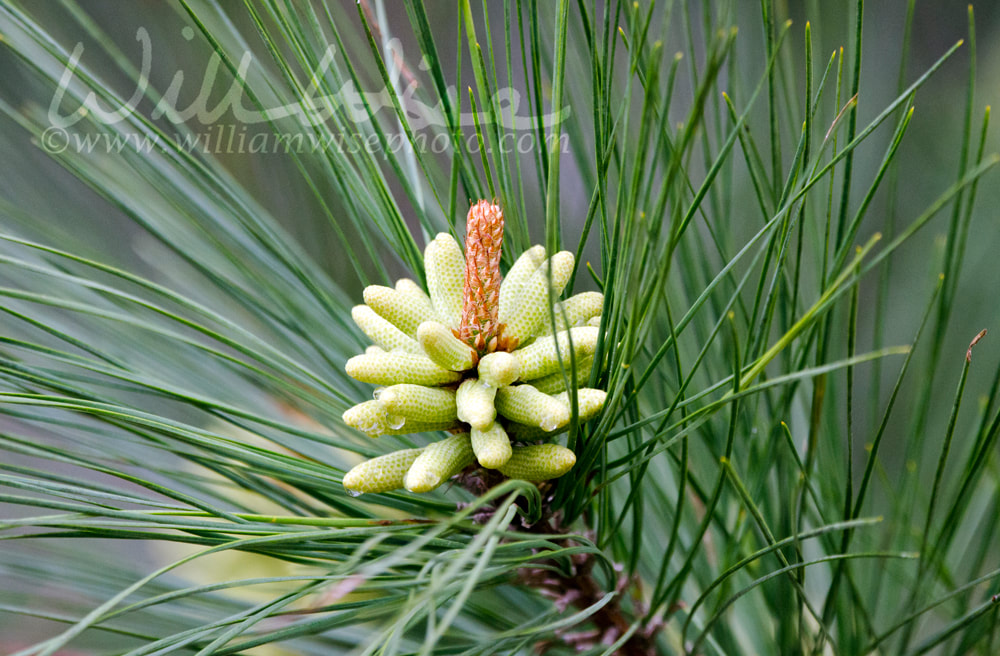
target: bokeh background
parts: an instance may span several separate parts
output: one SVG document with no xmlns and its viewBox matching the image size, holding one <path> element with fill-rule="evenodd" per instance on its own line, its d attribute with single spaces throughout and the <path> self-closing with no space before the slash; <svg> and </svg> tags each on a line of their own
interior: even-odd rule
<svg viewBox="0 0 1000 656">
<path fill-rule="evenodd" d="M 33 239 L 73 241 L 81 253 L 155 279 L 169 280 L 169 255 L 138 225 L 52 160 L 11 115 L 25 110 L 45 112 L 52 100 L 52 90 L 38 84 L 29 64 L 0 46 L 0 223 L 4 229 Z M 89 20 L 102 28 L 126 57 L 138 65 L 142 54 L 136 31 L 147 29 L 152 45 L 150 85 L 164 90 L 181 70 L 186 76 L 176 105 L 185 107 L 201 93 L 200 85 L 213 50 L 208 43 L 187 31 L 191 23 L 179 4 L 157 1 L 82 0 L 79 4 L 33 3 L 29 12 L 67 49 L 83 44 L 82 62 L 102 75 L 102 82 L 128 96 L 135 85 L 115 68 L 107 52 L 81 29 L 79 20 Z M 968 85 L 969 43 L 944 65 L 916 95 L 914 120 L 900 150 L 897 195 L 892 203 L 883 184 L 862 228 L 861 237 L 908 223 L 956 180 Z M 994 172 L 980 184 L 953 318 L 941 347 L 946 363 L 934 385 L 946 392 L 930 399 L 928 426 L 944 426 L 968 341 L 982 328 L 998 329 L 977 351 L 967 390 L 970 399 L 985 393 L 994 374 L 1000 351 L 1000 257 L 1000 185 Z M 359 297 L 364 277 L 375 269 L 360 272 L 337 252 L 337 239 L 294 161 L 282 153 L 257 154 L 216 152 L 214 156 L 299 242 L 350 297 Z M 893 261 L 882 337 L 887 345 L 910 342 L 940 265 L 949 211 L 944 212 L 898 252 Z M 866 125 L 896 96 L 907 1 L 891 0 L 866 3 L 858 125 Z M 808 20 L 813 31 L 814 67 L 819 75 L 833 51 L 851 47 L 854 25 L 853 2 L 778 2 L 778 16 L 793 21 L 780 61 L 785 82 L 800 94 L 803 82 L 803 27 Z M 949 2 L 916 2 L 905 82 L 913 81 L 959 39 L 968 39 L 967 4 Z M 974 2 L 977 51 L 973 127 L 977 130 L 985 107 L 1000 101 L 1000 2 Z M 736 14 L 738 74 L 727 68 L 722 79 L 745 93 L 764 71 L 765 60 L 758 2 L 720 3 Z M 562 205 L 567 243 L 575 243 L 591 194 L 574 160 L 564 161 Z M 896 370 L 889 367 L 879 394 L 874 394 L 865 375 L 858 380 L 857 407 L 858 465 L 863 467 L 864 441 L 871 434 Z M 468 59 L 453 2 L 438 0 L 426 4 L 440 43 L 456 46 L 440 54 L 450 72 L 457 57 Z M 893 128 L 888 123 L 856 151 L 857 181 L 864 183 L 876 173 Z M 247 36 L 254 67 L 273 67 L 246 12 L 236 3 L 224 3 L 222 12 Z M 374 9 L 385 13 L 403 52 L 416 58 L 419 52 L 403 8 L 393 2 L 373 3 Z M 359 29 L 340 56 L 354 58 L 372 90 L 379 86 L 369 51 Z M 870 348 L 873 331 L 871 308 L 878 291 L 874 279 L 862 287 L 860 352 Z M 901 430 L 891 430 L 882 449 L 887 477 L 907 464 L 899 461 L 909 436 Z M 542 239 L 544 195 L 527 175 L 525 191 L 534 239 Z M 681 65 L 672 118 L 681 121 L 691 97 L 687 68 Z M 754 203 L 748 179 L 735 184 L 734 212 Z M 784 120 L 780 129 L 787 163 L 799 127 Z M 913 413 L 920 399 L 907 387 L 896 410 L 898 418 Z M 759 103 L 750 126 L 761 134 L 767 133 L 766 104 Z M 233 80 L 221 73 L 209 96 L 218 100 Z M 159 562 L 159 555 L 138 548 L 127 553 L 135 561 Z M 357 22 L 353 1 L 340 2 L 336 15 Z M 320 191 L 335 213 L 342 200 L 332 186 Z M 670 33 L 663 39 L 668 52 L 682 49 L 680 33 Z M 1000 152 L 1000 130 L 990 130 L 986 152 Z M 200 131 L 233 125 L 238 120 L 228 113 Z M 502 10 L 498 8 L 490 25 L 496 39 L 502 38 Z M 466 61 L 462 80 L 448 79 L 460 89 L 472 83 L 471 68 Z M 385 252 L 392 275 L 406 275 L 404 267 Z M 736 243 L 760 227 L 748 216 L 746 234 L 732 236 Z M 691 2 L 687 10 L 700 15 L 701 2 Z M 247 127 L 247 139 L 268 127 Z M 523 90 L 523 78 L 506 81 Z M 138 111 L 151 112 L 150 102 L 143 101 Z M 973 415 L 962 416 L 958 434 Z M 532 156 L 525 154 L 525 167 L 535 165 Z M 587 121 L 587 107 L 579 107 L 579 116 Z M 596 242 L 588 253 L 598 262 Z"/>
</svg>

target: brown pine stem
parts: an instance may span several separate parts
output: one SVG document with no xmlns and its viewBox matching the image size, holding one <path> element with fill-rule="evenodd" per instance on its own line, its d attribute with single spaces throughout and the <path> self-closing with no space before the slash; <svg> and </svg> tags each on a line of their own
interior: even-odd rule
<svg viewBox="0 0 1000 656">
<path fill-rule="evenodd" d="M 520 573 L 524 584 L 537 590 L 543 595 L 553 600 L 557 607 L 564 610 L 571 606 L 579 610 L 587 609 L 599 603 L 610 590 L 605 589 L 593 574 L 596 558 L 591 554 L 578 554 L 572 558 L 573 571 L 569 576 L 559 576 L 550 569 L 536 568 L 526 568 Z M 622 603 L 629 589 L 638 586 L 638 581 L 620 574 L 614 586 L 615 597 L 586 620 L 595 627 L 590 630 L 557 632 L 558 640 L 541 642 L 535 645 L 538 652 L 543 654 L 560 644 L 582 651 L 597 646 L 609 647 L 628 632 L 637 619 L 635 609 L 629 613 Z M 660 627 L 660 623 L 652 622 L 643 629 L 637 630 L 617 649 L 616 653 L 631 656 L 656 656 L 655 636 Z M 566 539 L 563 544 L 568 547 L 573 540 Z M 552 531 L 552 526 L 546 526 L 544 532 Z M 555 532 L 564 532 L 556 528 Z"/>
<path fill-rule="evenodd" d="M 539 642 L 534 646 L 539 654 L 561 645 L 581 651 L 597 646 L 611 646 L 629 630 L 633 623 L 647 612 L 640 601 L 639 580 L 620 574 L 622 568 L 615 566 L 620 575 L 614 583 L 615 597 L 586 619 L 591 628 L 577 631 L 565 630 L 557 632 L 557 639 Z M 567 576 L 559 575 L 553 568 L 525 567 L 519 571 L 520 582 L 552 600 L 561 612 L 571 607 L 582 610 L 592 607 L 601 601 L 609 591 L 593 573 L 598 558 L 588 552 L 571 556 L 571 569 Z M 629 656 L 656 656 L 655 638 L 662 625 L 662 620 L 652 620 L 631 635 L 615 652 Z M 542 518 L 530 525 L 521 524 L 518 528 L 527 532 L 550 535 L 567 534 L 566 539 L 556 541 L 565 547 L 572 546 L 573 541 L 568 528 L 562 526 L 558 512 L 554 513 L 543 501 Z M 503 476 L 494 470 L 470 469 L 457 479 L 461 485 L 475 494 L 480 495 L 503 480 Z M 492 510 L 486 510 L 473 517 L 477 522 L 486 523 L 492 514 Z M 631 590 L 635 593 L 630 609 L 625 608 L 622 602 Z M 543 496 L 548 485 L 543 483 Z"/>
</svg>

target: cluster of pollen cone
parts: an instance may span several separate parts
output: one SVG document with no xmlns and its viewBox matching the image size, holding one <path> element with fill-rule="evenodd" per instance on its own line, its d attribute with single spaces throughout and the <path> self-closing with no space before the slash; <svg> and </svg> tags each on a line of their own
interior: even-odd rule
<svg viewBox="0 0 1000 656">
<path fill-rule="evenodd" d="M 427 245 L 424 254 L 427 293 L 414 280 L 400 279 L 394 287 L 370 286 L 364 290 L 365 304 L 354 307 L 352 318 L 375 345 L 347 362 L 346 371 L 352 378 L 379 386 L 373 400 L 356 405 L 344 413 L 344 422 L 372 437 L 446 430 L 454 434 L 422 448 L 402 450 L 366 461 L 350 470 L 342 481 L 351 493 L 383 492 L 403 488 L 415 492 L 429 492 L 472 465 L 495 470 L 509 478 L 539 481 L 560 477 L 576 464 L 573 451 L 547 440 L 568 428 L 572 412 L 567 384 L 580 386 L 590 377 L 604 296 L 595 292 L 581 293 L 551 307 L 549 300 L 560 296 L 573 270 L 574 256 L 565 250 L 546 258 L 545 248 L 536 245 L 520 256 L 503 279 L 499 268 L 503 231 L 503 215 L 500 206 L 481 200 L 468 211 L 466 253 L 450 235 L 442 233 Z M 579 387 L 576 411 L 581 422 L 594 417 L 604 407 L 605 391 Z M 571 358 L 576 364 L 576 381 L 568 380 Z"/>
</svg>

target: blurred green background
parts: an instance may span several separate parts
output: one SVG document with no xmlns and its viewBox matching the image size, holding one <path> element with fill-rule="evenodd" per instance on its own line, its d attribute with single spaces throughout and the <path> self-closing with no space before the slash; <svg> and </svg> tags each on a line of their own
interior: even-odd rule
<svg viewBox="0 0 1000 656">
<path fill-rule="evenodd" d="M 52 89 L 38 85 L 29 63 L 0 46 L 0 175 L 4 228 L 38 241 L 77 245 L 73 250 L 152 278 L 185 286 L 184 269 L 150 234 L 52 160 L 10 115 L 22 112 L 45 114 L 52 100 Z M 152 44 L 150 85 L 163 90 L 181 70 L 186 75 L 176 105 L 185 107 L 202 93 L 200 86 L 212 54 L 211 45 L 184 31 L 192 24 L 176 3 L 153 1 L 84 0 L 72 12 L 56 2 L 32 5 L 31 13 L 68 50 L 83 44 L 82 63 L 99 75 L 102 83 L 129 97 L 135 84 L 113 66 L 108 54 L 79 27 L 79 16 L 100 26 L 129 60 L 140 66 L 142 50 L 135 34 L 145 28 Z M 957 179 L 968 82 L 969 43 L 917 93 L 914 119 L 900 150 L 896 196 L 890 199 L 890 185 L 880 188 L 859 235 L 860 242 L 875 232 L 906 225 Z M 1000 186 L 993 172 L 980 185 L 952 320 L 940 346 L 943 358 L 928 411 L 928 425 L 938 430 L 946 423 L 967 344 L 980 329 L 997 327 L 1000 280 Z M 301 244 L 350 298 L 359 298 L 364 282 L 377 271 L 374 262 L 363 262 L 361 271 L 338 253 L 338 240 L 296 163 L 286 153 L 220 153 L 212 154 Z M 909 344 L 941 265 L 949 211 L 943 212 L 893 257 L 882 344 Z M 864 54 L 857 124 L 865 125 L 897 96 L 906 1 L 869 2 L 865 8 Z M 808 20 L 813 30 L 814 68 L 819 75 L 833 52 L 851 45 L 854 2 L 779 2 L 778 17 L 794 21 L 780 60 L 785 83 L 799 96 L 803 85 L 803 27 Z M 959 2 L 917 2 L 904 83 L 913 81 L 959 39 L 967 38 L 967 5 Z M 1000 89 L 1000 2 L 975 3 L 978 48 L 973 123 L 976 135 L 984 107 L 997 103 Z M 765 71 L 765 57 L 757 2 L 735 2 L 738 72 L 726 68 L 721 86 L 747 92 Z M 856 380 L 856 467 L 864 466 L 865 442 L 875 429 L 897 368 L 887 365 L 878 395 L 865 374 Z M 590 200 L 590 187 L 576 161 L 564 158 L 562 204 L 566 243 L 575 243 Z M 920 402 L 914 385 L 904 388 L 881 454 L 888 480 L 908 463 L 901 461 L 909 420 Z M 456 46 L 441 55 L 449 72 L 456 57 L 469 57 L 459 38 L 457 13 L 452 2 L 439 1 L 426 4 L 440 43 Z M 877 170 L 893 129 L 887 123 L 855 152 L 855 203 Z M 999 330 L 977 349 L 967 388 L 968 400 L 984 395 L 996 371 Z M 274 70 L 249 18 L 238 3 L 224 3 L 222 13 L 246 35 L 254 67 Z M 417 64 L 419 51 L 404 10 L 393 2 L 380 5 L 404 52 Z M 874 275 L 861 286 L 859 353 L 872 349 L 872 312 L 879 283 Z M 380 87 L 367 45 L 358 31 L 343 54 L 360 66 L 368 90 Z M 524 190 L 534 240 L 543 239 L 544 194 L 527 175 Z M 682 121 L 692 94 L 688 68 L 681 65 L 671 119 Z M 740 159 L 731 211 L 755 206 L 754 193 Z M 787 119 L 801 110 L 780 111 L 783 151 L 787 165 L 800 127 Z M 758 103 L 750 127 L 760 135 L 767 134 L 767 105 Z M 240 124 L 228 113 L 211 125 L 192 125 L 192 130 L 210 132 Z M 208 96 L 218 102 L 233 81 L 222 72 Z M 738 244 L 761 227 L 755 213 L 750 212 L 743 233 L 731 237 Z M 335 214 L 343 201 L 331 186 L 318 190 Z M 386 248 L 387 267 L 392 277 L 411 275 Z M 353 1 L 340 2 L 338 16 L 358 21 Z M 464 65 L 462 80 L 447 79 L 461 90 L 472 83 L 471 65 Z M 571 32 L 570 73 L 586 49 L 573 41 Z M 588 122 L 588 108 L 573 105 L 569 121 Z M 963 435 L 976 417 L 971 411 L 960 416 L 957 435 Z M 680 33 L 664 39 L 667 52 L 682 49 Z M 996 128 L 987 141 L 986 153 L 1000 151 Z M 246 128 L 246 140 L 268 131 L 266 124 Z M 523 79 L 512 79 L 508 86 L 527 94 Z M 502 20 L 491 21 L 495 36 L 501 38 Z M 598 267 L 596 239 L 587 252 Z M 828 125 L 835 117 L 827 111 L 817 121 Z M 530 170 L 536 160 L 526 152 L 523 163 Z M 152 104 L 143 100 L 138 111 L 148 115 Z M 881 500 L 873 499 L 872 512 L 879 512 Z M 934 461 L 923 462 L 932 477 Z M 700 3 L 691 2 L 690 11 L 700 12 Z M 722 98 L 712 98 L 723 113 Z"/>
<path fill-rule="evenodd" d="M 6 205 L 22 209 L 19 232 L 45 240 L 46 234 L 59 233 L 107 260 L 154 277 L 161 275 L 166 255 L 144 231 L 51 160 L 14 121 L 0 115 L 0 194 Z M 888 185 L 883 184 L 860 232 L 862 236 L 906 224 L 957 177 L 968 75 L 968 44 L 917 93 L 915 118 L 901 146 L 896 216 L 889 216 Z M 197 97 L 213 50 L 198 37 L 185 39 L 190 20 L 176 4 L 152 0 L 124 3 L 111 0 L 86 0 L 77 10 L 104 30 L 138 67 L 143 53 L 135 31 L 147 29 L 152 46 L 150 87 L 165 89 L 179 70 L 186 75 L 176 105 L 184 109 Z M 287 228 L 351 297 L 359 297 L 362 281 L 348 259 L 336 256 L 337 241 L 300 172 L 286 154 L 222 153 L 213 154 L 256 199 Z M 1000 223 L 995 209 L 1000 201 L 1000 188 L 992 175 L 981 183 L 957 299 L 958 308 L 941 351 L 958 362 L 972 336 L 998 318 Z M 893 320 L 883 325 L 885 344 L 909 342 L 940 262 L 947 217 L 945 212 L 894 257 L 887 313 Z M 864 126 L 896 96 L 906 1 L 868 2 L 865 8 L 864 53 L 857 123 Z M 803 86 L 803 27 L 807 20 L 812 25 L 816 76 L 836 49 L 850 47 L 853 24 L 853 2 L 778 2 L 777 15 L 794 21 L 783 51 L 783 73 L 799 95 Z M 959 2 L 916 2 L 906 81 L 911 82 L 957 41 L 967 37 L 967 5 Z M 996 103 L 1000 86 L 1000 2 L 974 4 L 978 45 L 973 130 L 977 132 L 983 107 Z M 57 2 L 32 5 L 32 12 L 67 49 L 83 44 L 82 64 L 93 68 L 107 85 L 128 97 L 136 86 L 112 66 L 108 56 Z M 765 62 L 758 4 L 740 1 L 733 6 L 741 31 L 736 44 L 741 77 L 728 83 L 745 91 L 762 75 Z M 40 88 L 25 63 L 0 47 L 0 97 L 12 108 L 29 106 L 45 112 L 52 100 L 51 89 Z M 564 164 L 562 202 L 567 244 L 573 242 L 581 229 L 571 221 L 585 216 L 590 196 L 571 157 Z M 855 152 L 856 180 L 865 186 L 878 167 L 892 131 L 886 124 Z M 442 44 L 458 44 L 458 15 L 452 2 L 427 2 L 427 9 Z M 245 11 L 233 3 L 223 5 L 225 15 L 246 35 L 253 58 L 251 69 L 274 66 L 254 36 L 254 29 Z M 384 11 L 404 54 L 417 61 L 419 53 L 403 7 L 385 2 Z M 368 75 L 368 91 L 380 88 L 367 46 L 357 33 L 346 54 Z M 536 239 L 542 239 L 543 198 L 528 175 L 525 193 Z M 871 279 L 862 287 L 861 340 L 869 339 L 873 328 L 864 310 L 874 302 L 876 285 Z M 673 111 L 682 120 L 691 88 L 685 65 L 681 65 Z M 737 176 L 735 208 L 754 202 L 744 166 L 737 166 Z M 986 365 L 972 368 L 969 390 L 984 389 L 993 374 Z M 864 402 L 873 396 L 860 393 L 860 434 L 870 433 L 873 408 Z M 799 125 L 781 125 L 785 160 L 789 159 Z M 767 131 L 766 105 L 760 102 L 750 124 L 762 138 Z M 210 95 L 210 107 L 220 99 L 233 80 L 222 71 Z M 239 124 L 229 112 L 212 125 L 193 127 L 207 133 Z M 954 389 L 958 366 L 942 370 L 941 389 Z M 949 411 L 949 394 L 933 399 L 932 418 Z M 352 2 L 342 2 L 338 16 L 357 21 Z M 461 89 L 471 83 L 471 66 L 465 65 L 462 81 L 447 80 Z M 986 153 L 1000 150 L 996 130 L 991 130 Z M 339 200 L 330 188 L 320 191 L 335 211 Z M 248 141 L 268 126 L 242 126 Z M 459 51 L 454 48 L 441 54 L 449 67 Z M 399 263 L 389 263 L 392 276 L 406 273 Z M 490 24 L 498 39 L 503 22 L 495 18 Z M 514 79 L 510 86 L 526 94 L 523 79 Z M 585 106 L 572 120 L 590 120 Z M 902 433 L 887 436 L 896 443 L 907 438 Z M 147 114 L 152 108 L 147 100 L 138 107 Z M 674 34 L 677 51 L 682 48 L 680 34 Z M 701 12 L 700 3 L 691 3 L 691 12 Z M 525 154 L 525 167 L 533 165 L 531 154 Z M 757 224 L 748 224 L 746 236 L 751 234 Z M 890 460 L 895 449 L 882 452 Z"/>
</svg>

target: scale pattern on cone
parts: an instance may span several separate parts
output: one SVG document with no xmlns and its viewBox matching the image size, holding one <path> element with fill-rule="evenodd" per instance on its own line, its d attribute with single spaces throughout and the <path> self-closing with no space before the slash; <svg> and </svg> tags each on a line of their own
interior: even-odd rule
<svg viewBox="0 0 1000 656">
<path fill-rule="evenodd" d="M 496 349 L 499 326 L 499 300 L 502 277 L 500 273 L 500 261 L 504 227 L 503 214 L 499 206 L 485 201 L 479 201 L 469 211 L 467 220 L 466 261 L 463 311 L 458 336 L 481 354 Z"/>
</svg>

